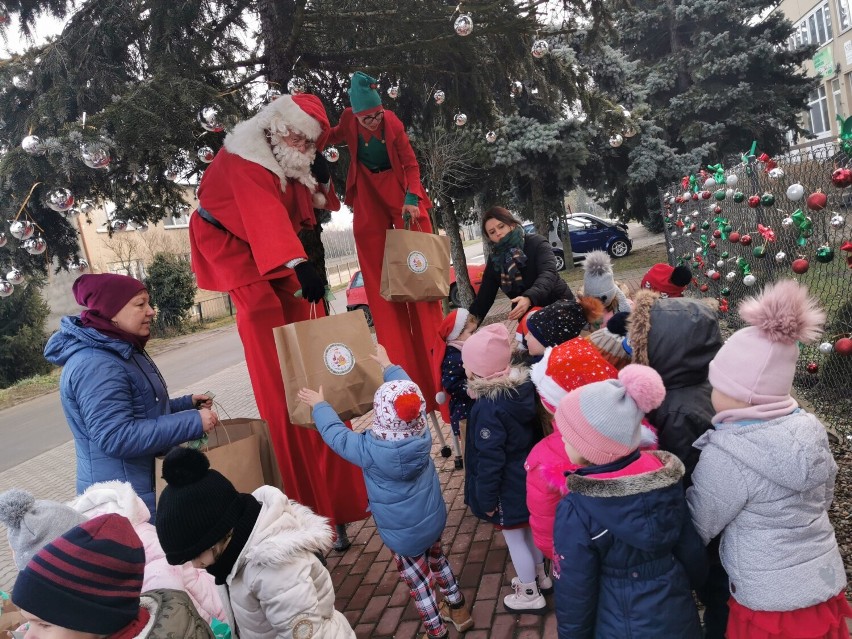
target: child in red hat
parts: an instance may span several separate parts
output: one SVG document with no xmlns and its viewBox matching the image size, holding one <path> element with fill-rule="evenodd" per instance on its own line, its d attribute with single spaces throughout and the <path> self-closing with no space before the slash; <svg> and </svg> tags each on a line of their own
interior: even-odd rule
<svg viewBox="0 0 852 639">
<path fill-rule="evenodd" d="M 642 289 L 655 291 L 662 297 L 681 297 L 684 291 L 692 279 L 692 274 L 689 268 L 682 265 L 674 267 L 664 263 L 659 263 L 652 266 L 643 277 L 641 283 Z"/>
</svg>

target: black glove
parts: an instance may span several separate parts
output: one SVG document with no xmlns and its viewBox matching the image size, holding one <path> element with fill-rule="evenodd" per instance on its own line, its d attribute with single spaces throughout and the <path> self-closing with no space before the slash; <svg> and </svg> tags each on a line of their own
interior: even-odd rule
<svg viewBox="0 0 852 639">
<path fill-rule="evenodd" d="M 319 274 L 313 264 L 307 260 L 296 265 L 294 269 L 302 288 L 302 297 L 309 302 L 316 303 L 320 301 L 324 298 L 325 290 L 325 286 Z"/>
<path fill-rule="evenodd" d="M 331 178 L 330 168 L 328 162 L 322 153 L 317 153 L 311 167 L 311 172 L 318 182 L 323 185 L 327 184 Z"/>
</svg>

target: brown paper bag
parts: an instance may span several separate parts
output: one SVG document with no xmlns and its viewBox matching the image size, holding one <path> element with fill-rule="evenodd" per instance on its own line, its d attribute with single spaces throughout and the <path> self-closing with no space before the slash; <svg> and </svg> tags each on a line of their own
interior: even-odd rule
<svg viewBox="0 0 852 639">
<path fill-rule="evenodd" d="M 264 484 L 278 488 L 283 491 L 283 482 L 272 442 L 270 436 L 268 425 L 266 421 L 258 418 L 235 418 L 222 420 L 220 423 L 228 427 L 229 434 L 234 426 L 242 429 L 242 425 L 247 425 L 253 434 L 259 437 L 260 459 L 263 474 Z"/>
<path fill-rule="evenodd" d="M 380 290 L 383 299 L 393 302 L 410 302 L 443 300 L 449 293 L 449 272 L 450 266 L 449 237 L 428 233 L 397 229 L 391 229 L 387 231 L 384 254 Z"/>
<path fill-rule="evenodd" d="M 225 420 L 208 434 L 208 444 L 200 449 L 209 459 L 211 468 L 218 471 L 232 483 L 238 492 L 250 493 L 265 484 L 261 451 L 261 436 L 253 431 L 251 420 Z M 167 482 L 162 478 L 162 456 L 155 459 L 155 489 L 158 499 Z M 230 421 L 238 422 L 226 424 Z"/>
<path fill-rule="evenodd" d="M 298 400 L 298 391 L 305 387 L 316 390 L 322 385 L 324 397 L 344 420 L 363 415 L 371 410 L 375 392 L 383 381 L 381 368 L 371 357 L 375 352 L 375 346 L 364 314 L 360 310 L 302 321 L 275 328 L 274 333 L 285 389 L 285 396 L 291 422 L 314 429 L 310 407 Z"/>
</svg>

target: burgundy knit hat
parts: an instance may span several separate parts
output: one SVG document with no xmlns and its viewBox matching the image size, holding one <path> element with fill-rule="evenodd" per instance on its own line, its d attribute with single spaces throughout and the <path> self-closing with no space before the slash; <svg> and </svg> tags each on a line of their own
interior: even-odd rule
<svg viewBox="0 0 852 639">
<path fill-rule="evenodd" d="M 102 274 L 83 274 L 74 282 L 72 290 L 77 303 L 105 319 L 110 320 L 136 295 L 147 288 L 141 281 L 131 277 L 118 274 L 106 273 Z"/>
<path fill-rule="evenodd" d="M 139 612 L 145 562 L 144 546 L 127 518 L 110 513 L 96 517 L 73 528 L 41 549 L 19 574 L 15 583 L 12 598 L 17 606 L 53 625 L 81 632 L 109 635 L 117 632 L 136 620 Z"/>
</svg>

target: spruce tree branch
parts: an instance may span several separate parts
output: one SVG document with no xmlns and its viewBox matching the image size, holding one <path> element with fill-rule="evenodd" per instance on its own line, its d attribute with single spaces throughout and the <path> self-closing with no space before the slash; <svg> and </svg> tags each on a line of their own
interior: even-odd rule
<svg viewBox="0 0 852 639">
<path fill-rule="evenodd" d="M 255 81 L 259 77 L 263 76 L 267 73 L 266 69 L 261 69 L 244 78 L 240 81 L 227 87 L 226 91 L 222 92 L 221 95 L 225 95 L 233 93 Z"/>
<path fill-rule="evenodd" d="M 234 61 L 218 65 L 201 68 L 202 73 L 206 73 L 229 70 L 233 70 L 239 67 L 244 67 L 260 65 L 268 63 L 268 58 L 265 54 L 260 56 L 255 56 L 244 60 Z"/>
<path fill-rule="evenodd" d="M 216 36 L 221 34 L 239 18 L 243 12 L 254 0 L 238 0 L 235 4 L 233 9 L 218 22 L 215 28 L 213 28 L 211 32 L 212 36 Z"/>
<path fill-rule="evenodd" d="M 294 60 L 294 53 L 299 42 L 300 37 L 305 20 L 305 10 L 306 0 L 297 0 L 294 13 L 292 26 L 289 38 L 285 47 L 285 52 L 284 59 L 289 60 Z"/>
</svg>

